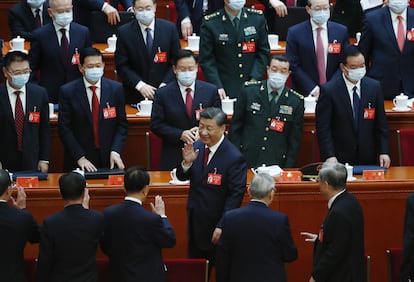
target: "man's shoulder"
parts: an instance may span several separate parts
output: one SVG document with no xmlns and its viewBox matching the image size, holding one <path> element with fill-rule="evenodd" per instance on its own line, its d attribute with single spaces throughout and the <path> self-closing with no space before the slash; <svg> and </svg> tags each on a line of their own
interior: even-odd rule
<svg viewBox="0 0 414 282">
<path fill-rule="evenodd" d="M 109 86 L 113 88 L 122 88 L 122 84 L 120 82 L 110 79 L 103 77 L 101 79 L 102 87 Z"/>
<path fill-rule="evenodd" d="M 83 84 L 83 80 L 82 78 L 78 78 L 78 79 L 73 80 L 69 82 L 68 82 L 61 86 L 61 91 L 64 92 L 70 91 L 79 86 Z"/>
<path fill-rule="evenodd" d="M 304 99 L 304 96 L 300 94 L 300 93 L 291 88 L 288 88 L 288 89 L 286 93 L 288 98 L 296 100 L 300 100 L 299 101 Z"/>
<path fill-rule="evenodd" d="M 289 33 L 294 33 L 303 32 L 304 29 L 309 28 L 310 23 L 309 20 L 307 20 L 296 24 L 292 26 L 288 29 Z"/>
<path fill-rule="evenodd" d="M 253 16 L 252 15 L 254 16 L 259 15 L 259 16 L 263 15 L 263 11 L 258 9 L 250 8 L 244 8 L 244 12 L 249 16 Z"/>
<path fill-rule="evenodd" d="M 126 32 L 130 32 L 132 30 L 136 29 L 138 24 L 136 20 L 131 20 L 131 21 L 122 25 L 118 28 L 118 33 L 122 33 L 121 34 Z"/>
<path fill-rule="evenodd" d="M 263 85 L 264 81 L 246 81 L 244 84 L 244 88 L 248 88 L 250 89 L 264 87 Z"/>
<path fill-rule="evenodd" d="M 70 25 L 70 29 L 72 29 L 77 33 L 82 33 L 86 34 L 90 32 L 89 31 L 88 27 L 82 25 L 72 21 Z"/>
<path fill-rule="evenodd" d="M 47 97 L 47 90 L 43 87 L 37 84 L 29 82 L 26 85 L 27 90 L 31 91 L 37 94 L 34 95 L 46 95 Z"/>
<path fill-rule="evenodd" d="M 9 8 L 9 14 L 21 14 L 25 12 L 25 10 L 27 10 L 28 9 L 26 5 L 23 1 L 20 2 L 14 5 Z"/>
<path fill-rule="evenodd" d="M 164 19 L 158 18 L 156 18 L 155 23 L 155 27 L 156 29 L 158 24 L 162 29 L 168 28 L 172 28 L 176 29 L 176 27 L 174 23 L 170 21 Z"/>
<path fill-rule="evenodd" d="M 224 20 L 221 18 L 226 17 L 224 9 L 221 9 L 208 15 L 204 16 L 204 19 L 206 23 L 213 22 L 221 20 Z"/>
</svg>

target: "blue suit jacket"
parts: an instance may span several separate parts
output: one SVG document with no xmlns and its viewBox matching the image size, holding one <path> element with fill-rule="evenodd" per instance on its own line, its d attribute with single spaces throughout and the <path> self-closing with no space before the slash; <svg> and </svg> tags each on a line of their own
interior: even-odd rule
<svg viewBox="0 0 414 282">
<path fill-rule="evenodd" d="M 0 159 L 3 169 L 7 169 L 11 171 L 28 170 L 37 170 L 39 160 L 49 160 L 50 152 L 50 130 L 49 117 L 48 98 L 45 89 L 34 84 L 30 83 L 26 84 L 26 107 L 23 134 L 23 150 L 21 163 L 18 162 L 17 134 L 16 133 L 15 122 L 5 82 L 0 87 L 0 131 L 4 135 L 0 139 Z M 40 112 L 40 123 L 33 123 L 29 122 L 29 113 L 33 111 L 36 106 L 36 112 Z"/>
<path fill-rule="evenodd" d="M 118 35 L 117 46 L 115 54 L 115 62 L 118 73 L 122 80 L 125 89 L 126 103 L 135 103 L 143 99 L 142 95 L 134 88 L 140 80 L 157 88 L 162 83 L 167 83 L 175 80 L 171 67 L 171 59 L 175 57 L 180 48 L 180 44 L 177 30 L 174 24 L 162 19 L 155 19 L 154 34 L 152 52 L 149 57 L 143 37 L 137 19 L 120 27 L 118 31 Z M 167 53 L 167 62 L 163 63 L 154 63 L 155 53 L 159 51 Z"/>
<path fill-rule="evenodd" d="M 354 127 L 353 111 L 349 96 L 342 74 L 321 87 L 321 93 L 316 108 L 316 128 L 321 160 L 325 160 L 330 157 L 336 157 L 340 163 L 349 163 L 355 165 L 373 165 L 378 164 L 378 158 L 379 154 L 389 154 L 389 133 L 387 121 L 385 114 L 383 98 L 380 84 L 371 78 L 365 77 L 361 80 L 361 91 L 359 125 L 358 131 Z M 375 110 L 375 119 L 364 119 L 364 109 L 371 107 Z"/>
<path fill-rule="evenodd" d="M 98 244 L 103 239 L 104 219 L 101 213 L 83 208 L 81 204 L 67 205 L 64 210 L 49 216 L 45 218 L 41 230 L 41 235 L 39 251 L 39 259 L 37 265 L 36 279 L 40 282 L 45 281 L 71 281 L 75 282 L 88 281 L 97 281 L 98 277 L 96 262 L 96 256 Z"/>
<path fill-rule="evenodd" d="M 310 21 L 305 21 L 289 28 L 287 36 L 286 54 L 290 61 L 292 72 L 292 88 L 296 90 L 300 93 L 306 96 L 311 92 L 316 85 L 319 85 L 319 76 L 317 66 L 317 62 L 312 29 Z M 341 51 L 347 45 L 349 44 L 348 32 L 345 26 L 332 22 L 328 21 L 327 25 L 328 31 L 328 42 L 332 43 L 336 40 L 337 43 L 341 43 Z M 340 74 L 339 64 L 340 54 L 328 54 L 327 59 L 326 76 L 327 82 L 333 77 Z"/>
<path fill-rule="evenodd" d="M 83 79 L 79 79 L 62 86 L 60 93 L 61 97 L 59 105 L 60 109 L 58 123 L 59 135 L 65 148 L 65 169 L 70 170 L 77 166 L 76 162 L 80 157 L 84 156 L 88 158 L 94 150 L 94 141 L 92 116 L 84 82 Z M 101 90 L 99 116 L 99 131 L 100 153 L 104 167 L 109 168 L 109 160 L 111 151 L 122 153 L 127 134 L 127 125 L 122 87 L 120 83 L 107 79 L 101 78 Z M 116 108 L 116 118 L 109 119 L 105 119 L 102 110 L 108 106 Z"/>
<path fill-rule="evenodd" d="M 284 263 L 294 261 L 297 257 L 297 249 L 292 239 L 287 215 L 270 209 L 263 202 L 251 201 L 244 208 L 235 209 L 225 213 L 223 221 L 223 230 L 217 250 L 216 258 L 217 262 L 216 266 L 217 282 L 238 282 L 265 281 L 286 282 L 286 275 Z"/>
<path fill-rule="evenodd" d="M 76 23 L 72 22 L 70 25 L 69 40 L 69 46 L 68 57 L 66 62 L 63 61 L 60 51 L 60 44 L 53 24 L 51 23 L 33 32 L 33 42 L 30 51 L 30 61 L 32 70 L 35 75 L 37 71 L 40 71 L 40 77 L 39 84 L 44 87 L 45 87 L 49 95 L 49 101 L 55 104 L 58 104 L 58 96 L 59 88 L 64 84 L 82 76 L 79 71 L 77 65 L 72 65 L 71 61 L 76 48 L 80 52 L 83 48 L 91 46 L 90 34 L 87 28 Z"/>
<path fill-rule="evenodd" d="M 369 66 L 367 74 L 370 77 L 380 81 L 383 91 L 385 99 L 391 100 L 397 95 L 403 92 L 410 97 L 414 97 L 414 71 L 412 63 L 414 60 L 414 41 L 405 40 L 403 51 L 401 52 L 399 48 L 392 24 L 389 8 L 385 7 L 366 14 L 366 18 L 363 29 L 359 46 L 366 56 L 366 65 Z M 407 7 L 407 23 L 406 30 L 411 30 L 414 26 L 414 9 Z"/>
<path fill-rule="evenodd" d="M 120 204 L 111 206 L 104 210 L 105 225 L 103 246 L 103 251 L 107 254 L 110 260 L 110 269 L 111 281 L 123 282 L 149 281 L 154 282 L 165 282 L 166 277 L 164 264 L 162 257 L 162 248 L 170 248 L 174 246 L 176 242 L 175 233 L 168 219 L 147 211 L 139 204 L 130 200 L 126 200 Z"/>
<path fill-rule="evenodd" d="M 181 180 L 190 179 L 190 189 L 188 197 L 187 207 L 189 235 L 189 241 L 192 241 L 200 250 L 209 250 L 211 246 L 211 240 L 214 229 L 220 226 L 219 222 L 226 211 L 240 207 L 246 188 L 246 181 L 247 165 L 240 151 L 228 140 L 225 137 L 205 169 L 202 169 L 205 146 L 200 140 L 194 143 L 194 149 L 199 151 L 198 156 L 188 171 L 184 173 L 181 164 L 177 169 L 177 177 Z M 221 174 L 221 185 L 216 185 L 208 184 L 208 173 L 214 173 Z"/>
<path fill-rule="evenodd" d="M 182 159 L 182 151 L 183 143 L 180 139 L 182 132 L 198 125 L 195 114 L 195 110 L 198 110 L 202 105 L 202 108 L 213 107 L 221 108 L 221 101 L 219 97 L 217 87 L 209 83 L 197 80 L 195 86 L 193 105 L 193 115 L 191 119 L 188 117 L 185 104 L 180 91 L 179 86 L 176 81 L 172 82 L 166 86 L 157 90 L 154 100 L 152 110 L 150 127 L 152 131 L 163 139 L 163 143 L 161 155 L 160 170 L 170 170 L 179 165 Z"/>
</svg>

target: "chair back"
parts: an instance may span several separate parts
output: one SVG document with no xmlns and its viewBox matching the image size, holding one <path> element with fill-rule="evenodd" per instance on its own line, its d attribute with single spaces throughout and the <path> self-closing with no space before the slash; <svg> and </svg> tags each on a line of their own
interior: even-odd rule
<svg viewBox="0 0 414 282">
<path fill-rule="evenodd" d="M 414 129 L 401 129 L 396 131 L 397 135 L 397 141 L 398 153 L 399 165 L 402 166 L 413 166 L 414 164 L 414 149 L 413 145 L 414 141 Z"/>
<path fill-rule="evenodd" d="M 367 282 L 370 282 L 370 275 L 371 265 L 370 267 L 371 261 L 371 257 L 369 255 L 365 255 L 365 259 L 366 269 Z"/>
<path fill-rule="evenodd" d="M 175 1 L 170 1 L 172 2 L 167 2 L 169 3 L 165 6 L 167 11 L 167 20 L 171 21 L 175 23 L 177 22 L 178 17 L 175 3 L 173 2 Z"/>
<path fill-rule="evenodd" d="M 109 260 L 109 259 L 105 257 L 102 258 L 97 258 L 96 260 L 98 271 L 98 281 L 101 282 L 109 282 L 110 280 Z"/>
<path fill-rule="evenodd" d="M 275 21 L 273 24 L 275 31 L 275 33 L 279 35 L 279 41 L 286 41 L 287 34 L 288 28 L 294 25 L 304 21 L 309 20 L 309 15 L 307 12 L 305 7 L 287 7 L 288 13 L 288 15 L 284 17 L 275 17 Z"/>
<path fill-rule="evenodd" d="M 35 282 L 36 280 L 37 261 L 37 258 L 25 258 L 24 261 L 25 265 L 26 277 L 27 282 Z"/>
<path fill-rule="evenodd" d="M 312 138 L 312 162 L 321 162 L 320 153 L 317 136 L 316 132 L 316 128 L 315 130 L 311 130 Z"/>
<path fill-rule="evenodd" d="M 208 282 L 208 269 L 209 261 L 205 259 L 191 259 L 183 258 L 185 259 L 179 258 L 181 259 L 163 259 L 167 270 L 167 282 Z"/>
<path fill-rule="evenodd" d="M 156 134 L 151 131 L 147 131 L 145 136 L 146 140 L 146 149 L 147 165 L 147 169 L 149 170 L 153 170 L 158 171 L 160 166 L 160 160 L 162 145 L 162 139 L 156 135 Z"/>
<path fill-rule="evenodd" d="M 388 275 L 388 282 L 400 282 L 401 280 L 400 275 L 400 271 L 403 259 L 403 252 L 402 248 L 390 248 L 386 250 L 387 263 Z"/>
<path fill-rule="evenodd" d="M 94 43 L 106 43 L 108 38 L 114 34 L 118 35 L 118 27 L 119 27 L 135 19 L 134 13 L 128 12 L 123 11 L 119 12 L 120 18 L 120 22 L 116 25 L 110 25 L 108 22 L 107 16 L 103 13 L 99 11 L 93 11 L 91 14 L 91 19 L 90 30 L 91 38 Z"/>
</svg>

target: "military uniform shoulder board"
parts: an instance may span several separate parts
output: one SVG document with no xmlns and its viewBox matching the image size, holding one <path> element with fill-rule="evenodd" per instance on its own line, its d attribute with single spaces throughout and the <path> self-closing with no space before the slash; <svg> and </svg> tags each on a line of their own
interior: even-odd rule
<svg viewBox="0 0 414 282">
<path fill-rule="evenodd" d="M 214 12 L 214 13 L 204 16 L 204 19 L 207 21 L 216 17 L 220 15 L 220 12 Z"/>
<path fill-rule="evenodd" d="M 250 8 L 246 8 L 247 11 L 251 13 L 258 14 L 263 14 L 263 11 L 261 10 Z"/>
<path fill-rule="evenodd" d="M 247 81 L 244 83 L 245 85 L 246 86 L 260 85 L 261 83 L 261 81 Z"/>
<path fill-rule="evenodd" d="M 289 89 L 289 93 L 292 94 L 296 95 L 299 99 L 304 99 L 304 96 L 300 94 L 294 90 L 293 89 Z"/>
</svg>

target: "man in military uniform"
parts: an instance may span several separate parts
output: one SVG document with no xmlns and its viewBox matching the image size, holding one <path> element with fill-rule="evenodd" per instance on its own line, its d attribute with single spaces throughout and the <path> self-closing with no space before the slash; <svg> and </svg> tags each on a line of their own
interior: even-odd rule
<svg viewBox="0 0 414 282">
<path fill-rule="evenodd" d="M 261 164 L 272 165 L 276 164 L 282 167 L 293 167 L 295 166 L 301 143 L 304 111 L 304 107 L 303 96 L 293 90 L 288 88 L 285 84 L 290 72 L 289 68 L 290 64 L 285 56 L 276 56 L 271 57 L 270 63 L 267 67 L 268 80 L 253 82 L 246 82 L 237 101 L 230 129 L 230 139 L 241 151 L 244 155 L 250 167 L 255 167 L 263 165 Z"/>
<path fill-rule="evenodd" d="M 224 0 L 224 8 L 212 14 L 205 17 L 202 24 L 200 34 L 200 64 L 207 81 L 216 85 L 219 89 L 220 97 L 229 96 L 236 99 L 239 95 L 241 87 L 245 81 L 254 81 L 259 80 L 263 77 L 263 73 L 268 62 L 268 55 L 270 50 L 268 42 L 268 35 L 266 23 L 262 11 L 246 8 L 244 8 L 245 0 Z"/>
</svg>

